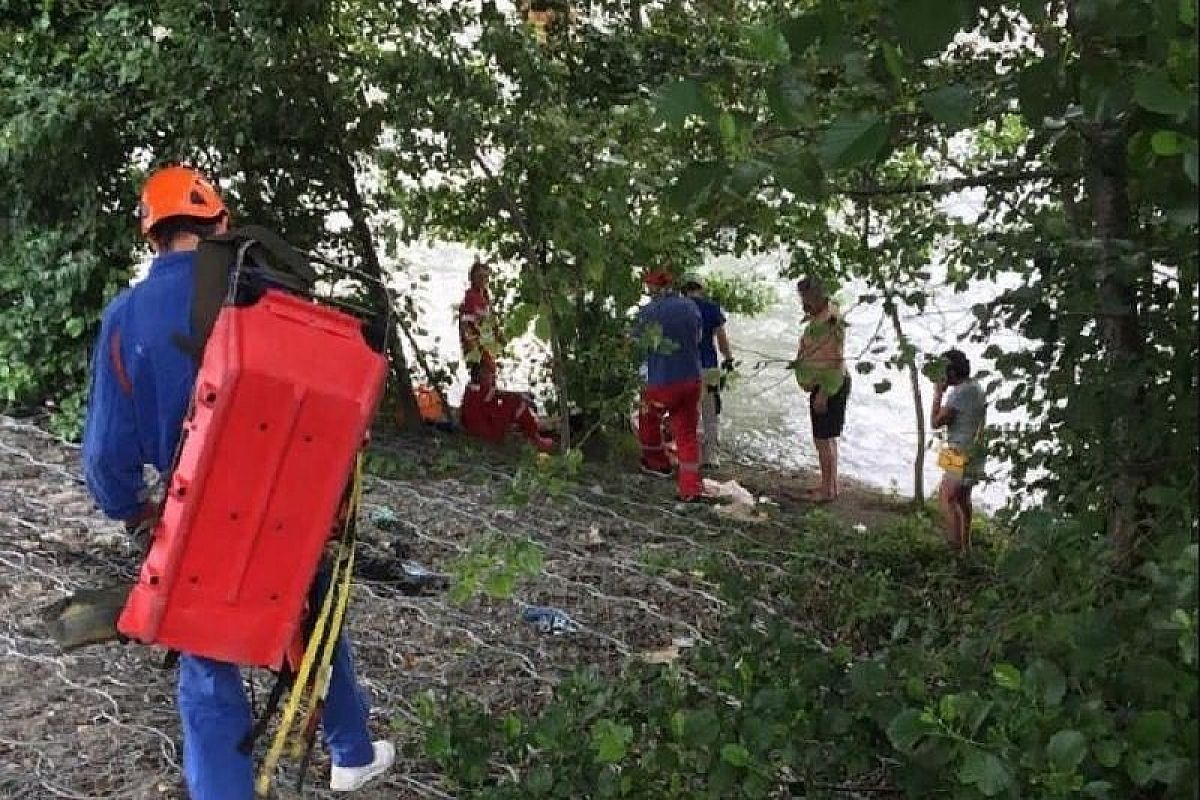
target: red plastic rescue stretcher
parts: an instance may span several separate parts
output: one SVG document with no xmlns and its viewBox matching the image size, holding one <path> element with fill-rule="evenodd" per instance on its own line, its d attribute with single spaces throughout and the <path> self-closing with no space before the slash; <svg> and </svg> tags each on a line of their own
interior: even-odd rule
<svg viewBox="0 0 1200 800">
<path fill-rule="evenodd" d="M 278 290 L 268 290 L 251 306 L 223 306 L 210 335 L 198 373 L 192 407 L 148 555 L 118 622 L 118 631 L 132 639 L 230 663 L 279 669 L 290 646 L 299 634 L 306 600 L 325 546 L 335 530 L 337 514 L 354 461 L 384 389 L 387 359 L 367 344 L 359 318 Z"/>
</svg>

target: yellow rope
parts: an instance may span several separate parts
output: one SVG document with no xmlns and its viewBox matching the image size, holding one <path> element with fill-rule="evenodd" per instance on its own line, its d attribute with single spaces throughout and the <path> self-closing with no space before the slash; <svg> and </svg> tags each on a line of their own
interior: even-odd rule
<svg viewBox="0 0 1200 800">
<path fill-rule="evenodd" d="M 330 586 L 323 599 L 319 613 L 282 715 L 280 724 L 261 766 L 255 785 L 256 795 L 268 797 L 273 777 L 304 695 L 303 688 L 308 682 L 319 653 L 321 657 L 317 672 L 317 682 L 328 684 L 329 661 L 333 651 L 332 643 L 337 639 L 337 633 L 347 609 L 354 558 L 354 540 L 349 534 L 357 516 L 362 490 L 362 457 L 360 453 L 356 459 L 350 502 L 347 512 L 342 539 L 330 580 Z M 318 687 L 314 686 L 310 699 L 310 716 L 316 700 Z M 329 636 L 321 637 L 320 632 L 327 629 L 332 612 L 333 618 Z"/>
<path fill-rule="evenodd" d="M 336 591 L 338 595 L 329 634 L 323 638 L 318 670 L 309 697 L 307 712 L 304 721 L 297 729 L 297 737 L 293 744 L 292 754 L 294 758 L 302 758 L 307 747 L 306 736 L 313 717 L 318 711 L 327 693 L 331 676 L 334 651 L 348 606 L 355 551 L 353 541 L 349 541 L 349 551 L 345 553 L 344 570 L 338 583 L 331 577 L 330 593 Z M 348 515 L 348 520 L 356 519 L 360 508 L 362 485 L 362 457 L 356 461 L 354 481 Z M 339 561 L 343 554 L 339 552 Z"/>
</svg>

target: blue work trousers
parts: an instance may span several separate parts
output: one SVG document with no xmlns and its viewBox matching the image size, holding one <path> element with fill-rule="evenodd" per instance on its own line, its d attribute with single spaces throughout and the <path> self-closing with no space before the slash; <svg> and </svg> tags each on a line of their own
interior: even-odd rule
<svg viewBox="0 0 1200 800">
<path fill-rule="evenodd" d="M 240 752 L 239 745 L 253 727 L 252 713 L 244 690 L 240 668 L 236 665 L 182 653 L 179 660 L 178 700 L 183 732 L 185 778 L 191 800 L 252 800 L 254 796 L 254 769 L 251 757 Z M 335 646 L 331 677 L 321 720 L 323 738 L 335 765 L 353 767 L 373 762 L 374 752 L 368 726 L 368 705 L 357 682 L 350 643 L 343 632 Z M 320 574 L 314 596 L 318 597 L 326 588 L 327 574 Z"/>
</svg>

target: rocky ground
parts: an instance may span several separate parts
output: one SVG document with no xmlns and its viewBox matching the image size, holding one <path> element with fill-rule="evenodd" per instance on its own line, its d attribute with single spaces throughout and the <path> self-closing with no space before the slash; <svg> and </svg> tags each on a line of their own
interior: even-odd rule
<svg viewBox="0 0 1200 800">
<path fill-rule="evenodd" d="M 394 738 L 403 753 L 395 770 L 356 798 L 445 798 L 453 793 L 420 753 L 416 699 L 428 692 L 467 691 L 498 711 L 536 706 L 548 696 L 559 677 L 583 664 L 614 672 L 630 659 L 668 660 L 714 632 L 727 605 L 710 575 L 717 561 L 750 575 L 769 575 L 791 556 L 795 515 L 807 512 L 799 498 L 807 476 L 767 475 L 741 466 L 723 473 L 776 500 L 761 523 L 734 520 L 707 507 L 677 505 L 670 483 L 634 475 L 589 472 L 551 497 L 535 485 L 531 501 L 512 502 L 525 484 L 514 452 L 464 447 L 456 437 L 437 436 L 417 442 L 388 441 L 377 447 L 381 476 L 368 478 L 360 562 L 349 623 L 378 733 Z M 100 587 L 135 573 L 137 556 L 121 528 L 95 512 L 79 477 L 78 451 L 28 424 L 0 416 L 0 798 L 182 798 L 179 733 L 173 699 L 174 672 L 162 668 L 163 652 L 142 646 L 110 644 L 63 655 L 44 635 L 39 610 L 79 588 Z M 404 587 L 400 560 L 410 559 L 433 571 L 460 576 L 462 559 L 487 543 L 535 542 L 544 560 L 538 576 L 520 581 L 507 599 L 478 596 L 457 605 L 444 590 L 414 595 Z M 894 502 L 858 487 L 839 500 L 837 511 L 859 534 L 895 516 Z M 521 618 L 528 606 L 554 606 L 570 616 L 574 631 L 545 634 Z M 318 747 L 303 796 L 321 798 L 329 764 Z M 286 763 L 278 776 L 276 797 L 296 797 L 296 766 Z M 271 675 L 257 670 L 250 677 L 260 700 L 270 687 Z M 757 601 L 769 607 L 769 592 Z"/>
</svg>

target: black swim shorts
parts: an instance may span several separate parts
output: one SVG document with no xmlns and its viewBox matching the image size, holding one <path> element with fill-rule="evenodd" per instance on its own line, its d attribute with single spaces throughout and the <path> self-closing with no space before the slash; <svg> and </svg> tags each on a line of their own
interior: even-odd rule
<svg viewBox="0 0 1200 800">
<path fill-rule="evenodd" d="M 847 402 L 851 383 L 850 376 L 846 375 L 838 392 L 829 398 L 825 412 L 818 414 L 813 408 L 810 394 L 810 415 L 814 439 L 820 440 L 837 438 L 841 435 L 844 425 Z"/>
</svg>

